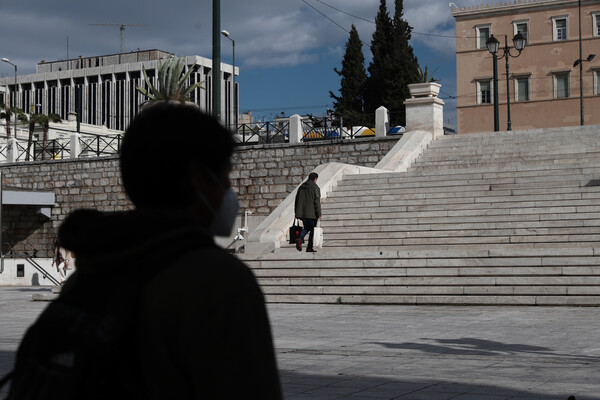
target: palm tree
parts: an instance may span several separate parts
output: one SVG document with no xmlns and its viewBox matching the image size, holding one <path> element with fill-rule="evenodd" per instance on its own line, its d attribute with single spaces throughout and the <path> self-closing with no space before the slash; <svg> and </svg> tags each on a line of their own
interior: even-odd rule
<svg viewBox="0 0 600 400">
<path fill-rule="evenodd" d="M 0 104 L 0 110 L 4 110 L 0 112 L 0 118 L 6 120 L 6 125 L 7 139 L 10 139 L 11 133 L 10 123 L 10 119 L 12 114 L 10 107 L 7 107 L 4 103 Z"/>
<path fill-rule="evenodd" d="M 10 139 L 11 133 L 11 118 L 13 114 L 13 109 L 9 106 L 4 105 L 6 104 L 0 104 L 0 110 L 0 119 L 6 119 L 6 125 L 7 139 Z M 17 119 L 23 123 L 27 123 L 27 118 L 23 111 L 17 108 Z M 16 136 L 16 131 L 15 134 Z"/>
<path fill-rule="evenodd" d="M 135 88 L 141 93 L 148 98 L 150 102 L 170 100 L 174 100 L 182 102 L 188 101 L 193 90 L 197 88 L 202 88 L 202 83 L 196 83 L 188 86 L 187 81 L 194 69 L 190 67 L 186 73 L 183 73 L 185 66 L 185 57 L 175 58 L 177 57 L 171 57 L 162 62 L 159 59 L 157 68 L 158 74 L 157 86 L 153 86 L 144 67 L 143 73 L 148 89 L 140 86 Z"/>
<path fill-rule="evenodd" d="M 53 113 L 47 115 L 38 113 L 31 116 L 29 123 L 29 136 L 27 149 L 26 156 L 26 160 L 29 160 L 29 156 L 30 150 L 33 140 L 33 132 L 36 123 L 43 127 L 42 160 L 45 160 L 46 151 L 48 135 L 49 127 L 49 123 L 52 122 L 54 123 L 62 121 L 61 117 L 57 114 Z"/>
</svg>

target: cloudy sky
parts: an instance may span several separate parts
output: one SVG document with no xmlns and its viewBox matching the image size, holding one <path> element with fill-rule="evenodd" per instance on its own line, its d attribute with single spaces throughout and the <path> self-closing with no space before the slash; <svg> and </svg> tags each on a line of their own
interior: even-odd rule
<svg viewBox="0 0 600 400">
<path fill-rule="evenodd" d="M 269 119 L 275 114 L 311 113 L 320 115 L 333 103 L 327 92 L 339 89 L 339 78 L 332 69 L 340 66 L 350 27 L 355 24 L 363 42 L 369 45 L 374 28 L 373 20 L 378 10 L 379 0 L 221 0 L 221 28 L 229 31 L 236 44 L 236 63 L 240 68 L 240 112 L 252 110 L 256 117 Z M 0 4 L 0 54 L 18 65 L 19 74 L 34 73 L 36 62 L 52 60 L 118 53 L 120 49 L 119 26 L 94 26 L 89 24 L 142 24 L 147 25 L 126 27 L 124 45 L 125 51 L 140 49 L 160 49 L 182 55 L 212 56 L 212 1 L 158 0 L 106 0 L 100 1 L 70 0 L 2 0 Z M 436 75 L 442 85 L 442 97 L 446 102 L 445 119 L 455 125 L 456 116 L 454 96 L 456 92 L 455 49 L 455 26 L 447 0 L 404 0 L 405 18 L 414 29 L 412 44 L 421 65 L 439 68 Z M 222 37 L 222 61 L 230 63 L 232 51 L 231 42 Z M 0 76 L 11 75 L 14 71 L 10 65 L 0 62 Z M 481 0 L 455 0 L 459 7 L 481 3 Z M 393 15 L 393 0 L 387 0 L 389 12 Z M 365 58 L 370 59 L 369 47 L 364 45 Z"/>
</svg>

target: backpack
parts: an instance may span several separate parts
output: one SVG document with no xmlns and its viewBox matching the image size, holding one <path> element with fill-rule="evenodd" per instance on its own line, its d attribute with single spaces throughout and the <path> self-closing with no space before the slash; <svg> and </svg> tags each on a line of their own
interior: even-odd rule
<svg viewBox="0 0 600 400">
<path fill-rule="evenodd" d="M 90 292 L 103 299 L 106 291 L 95 291 L 98 285 L 80 284 L 80 288 L 73 287 L 71 291 L 65 291 L 45 309 L 37 320 L 27 331 L 18 349 L 13 371 L 3 379 L 2 385 L 11 380 L 11 386 L 6 400 L 81 399 L 131 399 L 144 398 L 140 385 L 136 384 L 136 373 L 139 369 L 135 363 L 135 325 L 138 303 L 133 296 L 141 294 L 141 284 L 137 289 L 129 287 L 130 292 L 124 292 L 125 288 L 115 290 L 108 300 L 107 306 L 98 307 L 97 301 L 91 301 Z M 74 275 L 70 278 L 76 280 L 83 277 Z"/>
<path fill-rule="evenodd" d="M 216 247 L 213 241 L 204 241 L 192 232 L 177 236 L 168 244 L 171 251 L 153 254 L 136 268 L 119 269 L 118 280 L 110 273 L 83 272 L 82 268 L 74 272 L 63 287 L 59 297 L 50 303 L 33 325 L 28 329 L 17 351 L 14 369 L 0 383 L 0 388 L 10 380 L 11 384 L 7 400 L 113 400 L 120 399 L 135 400 L 148 398 L 140 374 L 137 349 L 139 318 L 142 295 L 147 284 L 160 272 L 170 267 L 177 259 L 193 249 Z"/>
</svg>

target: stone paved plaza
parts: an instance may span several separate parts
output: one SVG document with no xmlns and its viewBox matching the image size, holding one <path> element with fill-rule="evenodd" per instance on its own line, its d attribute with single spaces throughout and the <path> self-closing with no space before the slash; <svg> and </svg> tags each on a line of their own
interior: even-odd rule
<svg viewBox="0 0 600 400">
<path fill-rule="evenodd" d="M 284 390 L 286 399 L 454 399 L 458 400 L 477 399 L 492 400 L 566 399 L 572 394 L 579 400 L 600 399 L 600 311 L 596 308 L 508 307 L 472 307 L 309 305 L 274 304 L 269 306 Z M 48 303 L 31 302 L 32 294 L 48 292 L 47 289 L 25 288 L 0 288 L 0 317 L 2 321 L 0 339 L 0 375 L 4 374 L 10 369 L 19 340 L 26 328 Z"/>
</svg>

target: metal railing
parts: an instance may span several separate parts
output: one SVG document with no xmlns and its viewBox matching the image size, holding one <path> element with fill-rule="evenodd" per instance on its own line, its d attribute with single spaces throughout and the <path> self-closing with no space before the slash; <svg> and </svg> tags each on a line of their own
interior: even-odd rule
<svg viewBox="0 0 600 400">
<path fill-rule="evenodd" d="M 116 156 L 120 154 L 123 138 L 122 134 L 107 134 L 80 133 L 78 147 L 71 143 L 72 135 L 67 136 L 67 130 L 60 138 L 47 141 L 46 147 L 42 145 L 39 139 L 33 141 L 27 158 L 27 140 L 21 137 L 17 142 L 16 161 L 56 160 L 69 158 L 73 156 L 71 149 L 79 147 L 81 152 L 75 156 L 84 158 L 91 157 Z M 247 124 L 233 125 L 229 127 L 234 134 L 234 140 L 237 146 L 248 146 L 266 144 L 289 143 L 290 129 L 289 119 L 282 118 L 278 120 L 267 122 L 259 122 Z M 333 121 L 327 117 L 323 118 L 312 117 L 302 120 L 302 142 L 355 139 L 375 136 L 375 129 L 367 126 L 335 126 L 341 122 L 337 120 Z M 0 145 L 0 158 L 8 159 L 9 154 L 6 142 Z M 388 136 L 401 136 L 404 131 L 395 127 L 390 127 L 387 133 Z"/>
<path fill-rule="evenodd" d="M 6 254 L 2 256 L 5 259 L 9 258 L 14 259 L 23 259 L 26 261 L 35 269 L 40 273 L 41 273 L 43 278 L 50 280 L 53 284 L 58 285 L 62 283 L 57 279 L 43 267 L 38 263 L 28 254 Z"/>
<path fill-rule="evenodd" d="M 39 141 L 33 142 L 32 146 L 33 152 L 30 156 L 35 161 L 42 160 L 57 160 L 71 157 L 70 156 L 70 143 L 56 139 L 48 141 L 45 147 Z M 18 162 L 26 159 L 26 147 L 23 152 L 24 153 L 19 152 Z"/>
<path fill-rule="evenodd" d="M 94 156 L 98 157 L 110 155 L 116 155 L 120 154 L 122 141 L 122 135 L 113 135 L 109 136 L 90 134 L 82 134 L 80 138 L 81 150 L 81 157 L 90 156 Z"/>
<path fill-rule="evenodd" d="M 302 140 L 303 142 L 324 140 L 334 140 L 353 139 L 371 137 L 376 135 L 375 129 L 367 126 L 352 126 L 348 127 L 340 126 L 335 126 L 336 121 L 332 122 L 325 119 L 315 119 L 311 120 L 303 120 L 302 123 L 303 133 Z M 405 131 L 404 127 L 392 126 L 386 131 L 386 136 L 399 136 L 400 138 Z"/>
<path fill-rule="evenodd" d="M 34 260 L 28 256 L 24 256 L 25 260 L 37 270 L 42 274 L 43 278 L 46 278 L 50 280 L 53 284 L 57 285 L 57 286 L 61 284 L 58 280 L 51 275 L 41 266 Z"/>
<path fill-rule="evenodd" d="M 234 139 L 237 145 L 251 145 L 262 144 L 285 143 L 289 142 L 289 121 L 275 121 L 273 122 L 261 122 L 249 124 L 240 124 L 237 128 L 233 127 Z"/>
</svg>

